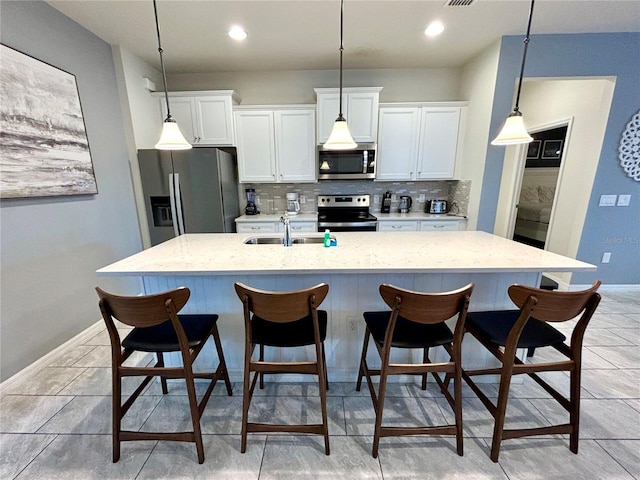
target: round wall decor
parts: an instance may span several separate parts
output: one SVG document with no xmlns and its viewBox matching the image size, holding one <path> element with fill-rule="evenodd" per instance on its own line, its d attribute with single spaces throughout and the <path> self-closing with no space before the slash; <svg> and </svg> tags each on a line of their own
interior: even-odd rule
<svg viewBox="0 0 640 480">
<path fill-rule="evenodd" d="M 619 158 L 621 166 L 628 175 L 636 181 L 640 181 L 640 111 L 633 116 L 622 134 L 619 149 Z"/>
</svg>

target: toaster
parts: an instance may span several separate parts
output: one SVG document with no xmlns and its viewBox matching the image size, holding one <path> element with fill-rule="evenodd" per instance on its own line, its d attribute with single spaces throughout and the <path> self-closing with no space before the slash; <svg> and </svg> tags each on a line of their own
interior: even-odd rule
<svg viewBox="0 0 640 480">
<path fill-rule="evenodd" d="M 448 202 L 445 200 L 428 200 L 425 205 L 425 213 L 434 214 L 446 214 L 448 211 Z"/>
</svg>

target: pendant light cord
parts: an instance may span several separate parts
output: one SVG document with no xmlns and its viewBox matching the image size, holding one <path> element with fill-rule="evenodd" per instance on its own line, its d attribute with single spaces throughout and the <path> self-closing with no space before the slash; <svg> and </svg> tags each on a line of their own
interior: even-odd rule
<svg viewBox="0 0 640 480">
<path fill-rule="evenodd" d="M 167 110 L 167 117 L 165 122 L 172 121 L 172 118 L 170 112 L 169 100 L 168 96 L 166 76 L 163 58 L 163 50 L 161 46 L 161 42 L 159 25 L 157 9 L 156 0 L 153 0 L 153 3 L 155 19 L 156 28 L 158 44 L 158 50 L 160 57 L 161 68 L 163 77 L 163 81 L 165 97 L 166 104 Z"/>
<path fill-rule="evenodd" d="M 344 120 L 342 108 L 342 96 L 343 74 L 343 28 L 344 6 L 344 0 L 341 0 L 340 32 L 340 78 L 339 101 L 339 113 L 338 120 Z"/>
<path fill-rule="evenodd" d="M 519 101 L 520 97 L 524 71 L 527 52 L 527 50 L 530 40 L 530 32 L 533 12 L 535 0 L 531 0 L 531 4 L 526 35 L 524 41 L 524 48 L 522 61 L 519 80 L 515 105 L 514 112 L 519 112 Z"/>
</svg>

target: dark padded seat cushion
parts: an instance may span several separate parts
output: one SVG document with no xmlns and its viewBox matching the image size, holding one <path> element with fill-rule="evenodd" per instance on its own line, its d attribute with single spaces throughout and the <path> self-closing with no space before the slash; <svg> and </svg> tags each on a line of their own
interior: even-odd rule
<svg viewBox="0 0 640 480">
<path fill-rule="evenodd" d="M 177 336 L 174 328 L 169 320 L 156 326 L 144 328 L 134 328 L 122 342 L 123 347 L 140 351 L 155 352 L 164 352 L 179 351 L 180 349 Z M 217 314 L 184 314 L 178 316 L 189 342 L 190 347 L 195 347 L 207 338 L 218 318 Z"/>
<path fill-rule="evenodd" d="M 254 315 L 252 319 L 252 338 L 254 343 L 268 346 L 287 347 L 292 347 L 310 345 L 315 344 L 312 317 L 308 316 L 292 322 L 284 323 L 271 322 Z M 327 312 L 323 310 L 317 310 L 320 337 L 321 341 L 325 341 L 327 330 Z"/>
<path fill-rule="evenodd" d="M 474 312 L 468 314 L 466 324 L 469 330 L 474 329 L 481 335 L 495 344 L 501 346 L 505 346 L 506 340 L 509 333 L 518 318 L 520 311 L 517 310 Z M 537 320 L 531 317 L 524 328 L 518 342 L 518 348 L 527 348 L 549 346 L 556 344 L 563 343 L 566 338 L 563 334 L 545 322 Z"/>
<path fill-rule="evenodd" d="M 401 348 L 422 348 L 443 345 L 453 342 L 453 336 L 451 331 L 445 323 L 429 324 L 422 324 L 411 321 L 401 316 L 397 319 L 392 342 L 392 347 Z M 368 327 L 375 341 L 379 344 L 383 344 L 387 326 L 390 318 L 390 311 L 376 311 L 372 312 L 364 312 L 363 316 Z"/>
</svg>

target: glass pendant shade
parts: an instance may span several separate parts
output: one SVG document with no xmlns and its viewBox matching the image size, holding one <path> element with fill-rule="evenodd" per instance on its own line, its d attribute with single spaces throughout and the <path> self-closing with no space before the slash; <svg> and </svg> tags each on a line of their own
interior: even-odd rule
<svg viewBox="0 0 640 480">
<path fill-rule="evenodd" d="M 324 149 L 331 150 L 342 150 L 355 149 L 357 146 L 351 134 L 346 121 L 343 117 L 339 117 L 335 122 L 329 138 L 324 145 Z"/>
<path fill-rule="evenodd" d="M 513 111 L 506 120 L 502 129 L 496 138 L 490 143 L 493 145 L 512 145 L 530 143 L 533 139 L 526 130 L 523 119 L 522 113 Z"/>
<path fill-rule="evenodd" d="M 193 147 L 184 137 L 179 128 L 177 123 L 173 120 L 168 119 L 163 122 L 163 127 L 160 139 L 155 146 L 156 149 L 163 150 L 183 150 L 190 149 Z"/>
</svg>

